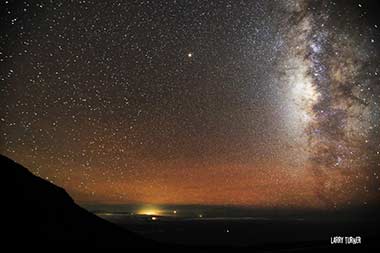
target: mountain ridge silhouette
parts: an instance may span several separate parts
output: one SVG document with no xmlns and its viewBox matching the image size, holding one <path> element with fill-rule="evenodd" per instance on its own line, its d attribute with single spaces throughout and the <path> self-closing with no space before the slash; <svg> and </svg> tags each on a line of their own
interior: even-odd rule
<svg viewBox="0 0 380 253">
<path fill-rule="evenodd" d="M 130 232 L 91 213 L 79 206 L 75 202 L 65 190 L 44 179 L 36 176 L 23 166 L 0 154 L 0 163 L 3 176 L 2 182 L 3 194 L 6 195 L 5 202 L 6 206 L 3 206 L 3 230 L 5 233 L 5 242 L 16 241 L 31 240 L 42 243 L 56 241 L 64 241 L 70 244 L 83 244 L 96 246 L 109 247 L 138 248 L 149 248 L 163 246 L 157 243 Z"/>
</svg>

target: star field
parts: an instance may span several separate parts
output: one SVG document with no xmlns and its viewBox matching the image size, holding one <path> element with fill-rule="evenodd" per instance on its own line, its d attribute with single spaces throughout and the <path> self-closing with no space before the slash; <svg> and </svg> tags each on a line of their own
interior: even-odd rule
<svg viewBox="0 0 380 253">
<path fill-rule="evenodd" d="M 354 1 L 195 1 L 173 0 L 164 1 L 6 1 L 1 4 L 0 75 L 0 151 L 31 169 L 34 173 L 63 187 L 80 203 L 215 204 L 232 204 L 262 206 L 329 208 L 354 204 L 363 205 L 378 200 L 380 193 L 380 51 L 380 24 L 373 13 L 376 2 Z"/>
</svg>

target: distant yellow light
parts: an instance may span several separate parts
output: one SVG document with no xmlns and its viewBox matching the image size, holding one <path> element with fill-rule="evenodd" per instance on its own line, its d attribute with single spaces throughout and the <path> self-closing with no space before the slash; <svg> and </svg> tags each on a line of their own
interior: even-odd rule
<svg viewBox="0 0 380 253">
<path fill-rule="evenodd" d="M 137 214 L 142 215 L 147 215 L 154 216 L 159 215 L 161 214 L 161 210 L 153 207 L 148 207 L 150 208 L 146 208 L 140 209 L 141 210 L 137 211 Z"/>
<path fill-rule="evenodd" d="M 155 216 L 151 217 L 151 220 L 155 221 L 156 219 L 157 221 L 157 217 L 153 217 Z"/>
<path fill-rule="evenodd" d="M 175 214 L 178 212 L 175 210 L 172 212 Z"/>
<path fill-rule="evenodd" d="M 145 215 L 158 215 L 158 212 L 155 210 L 142 210 L 138 212 L 138 214 Z"/>
</svg>

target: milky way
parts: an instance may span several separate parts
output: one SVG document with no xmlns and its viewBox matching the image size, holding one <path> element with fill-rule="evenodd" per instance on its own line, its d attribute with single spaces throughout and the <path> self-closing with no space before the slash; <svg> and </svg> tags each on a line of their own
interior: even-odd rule
<svg viewBox="0 0 380 253">
<path fill-rule="evenodd" d="M 380 125 L 380 23 L 376 19 L 377 2 L 343 1 L 174 1 L 73 1 L 5 2 L 1 4 L 0 85 L 1 152 L 30 168 L 32 172 L 63 187 L 80 203 L 215 204 L 230 204 L 278 207 L 327 208 L 368 205 L 378 201 L 380 193 Z"/>
<path fill-rule="evenodd" d="M 379 82 L 377 78 L 379 61 L 374 39 L 362 40 L 369 35 L 358 27 L 352 27 L 348 24 L 341 26 L 335 26 L 338 19 L 333 9 L 337 4 L 325 2 L 311 3 L 306 1 L 289 4 L 288 9 L 290 13 L 292 26 L 288 32 L 291 51 L 284 56 L 285 74 L 284 81 L 288 83 L 290 92 L 292 109 L 297 115 L 296 124 L 301 124 L 297 130 L 304 129 L 305 133 L 301 138 L 302 155 L 306 158 L 305 164 L 311 168 L 317 181 L 316 192 L 325 204 L 336 205 L 336 199 L 352 194 L 352 184 L 359 175 L 377 174 L 379 167 L 379 159 L 377 152 L 379 145 Z M 378 182 L 374 181 L 369 185 L 374 188 L 378 187 Z"/>
</svg>

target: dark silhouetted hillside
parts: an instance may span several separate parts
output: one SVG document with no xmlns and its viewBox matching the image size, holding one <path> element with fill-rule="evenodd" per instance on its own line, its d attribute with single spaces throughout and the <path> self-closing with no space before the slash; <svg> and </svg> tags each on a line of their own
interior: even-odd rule
<svg viewBox="0 0 380 253">
<path fill-rule="evenodd" d="M 2 229 L 4 241 L 21 242 L 33 240 L 37 244 L 42 244 L 60 241 L 66 241 L 61 246 L 67 246 L 67 244 L 85 244 L 90 246 L 121 247 L 157 247 L 157 244 L 123 229 L 111 223 L 100 218 L 77 205 L 69 195 L 61 188 L 49 182 L 34 175 L 25 168 L 0 154 L 1 173 L 1 177 L 4 199 L 3 197 L 2 210 L 3 215 Z"/>
</svg>

